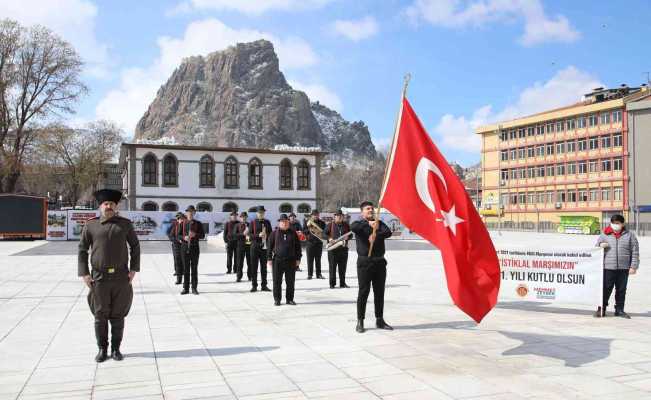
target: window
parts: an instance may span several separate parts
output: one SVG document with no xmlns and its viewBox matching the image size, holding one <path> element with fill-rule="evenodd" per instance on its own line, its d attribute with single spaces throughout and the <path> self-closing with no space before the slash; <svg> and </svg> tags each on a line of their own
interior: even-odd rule
<svg viewBox="0 0 651 400">
<path fill-rule="evenodd" d="M 158 172 L 157 170 L 158 166 L 158 162 L 155 155 L 149 154 L 144 157 L 143 162 L 143 185 L 158 185 L 157 180 Z"/>
<path fill-rule="evenodd" d="M 525 130 L 524 128 L 519 128 L 517 132 L 518 132 L 518 138 L 525 138 L 526 135 Z"/>
<path fill-rule="evenodd" d="M 578 128 L 585 128 L 586 126 L 586 117 L 582 116 L 578 118 L 577 119 L 577 124 Z"/>
<path fill-rule="evenodd" d="M 578 151 L 585 151 L 587 148 L 587 140 L 585 139 L 580 139 L 577 141 Z"/>
<path fill-rule="evenodd" d="M 311 208 L 310 205 L 304 203 L 297 205 L 297 212 L 301 214 L 306 214 L 311 212 Z"/>
<path fill-rule="evenodd" d="M 249 180 L 248 185 L 249 189 L 262 189 L 262 164 L 260 160 L 256 158 L 254 158 L 249 161 L 248 170 L 248 176 Z"/>
<path fill-rule="evenodd" d="M 516 149 L 512 149 L 511 151 L 510 149 L 510 158 L 511 160 L 515 160 L 517 156 L 517 151 Z"/>
<path fill-rule="evenodd" d="M 566 202 L 566 192 L 564 191 L 557 191 L 556 194 L 556 201 L 559 202 L 563 203 Z"/>
<path fill-rule="evenodd" d="M 613 200 L 622 200 L 623 198 L 623 188 L 619 187 L 615 187 L 613 191 Z"/>
<path fill-rule="evenodd" d="M 524 159 L 525 157 L 525 148 L 518 148 L 518 158 L 520 159 Z"/>
<path fill-rule="evenodd" d="M 557 176 L 561 176 L 565 175 L 565 165 L 563 164 L 558 164 L 556 167 L 556 174 Z"/>
<path fill-rule="evenodd" d="M 516 131 L 514 130 L 510 130 L 509 133 L 509 139 L 516 139 Z"/>
<path fill-rule="evenodd" d="M 540 125 L 538 126 L 536 126 L 536 133 L 537 135 L 541 135 L 544 134 L 544 126 Z"/>
<path fill-rule="evenodd" d="M 238 211 L 238 207 L 236 203 L 232 202 L 227 202 L 223 204 L 222 208 L 222 212 L 236 212 Z M 254 208 L 248 210 L 251 212 L 252 210 L 253 212 L 257 211 L 257 207 L 253 207 Z"/>
<path fill-rule="evenodd" d="M 509 204 L 509 194 L 507 193 L 503 193 L 502 192 L 500 202 L 501 200 L 500 206 L 502 206 L 508 204 Z"/>
<path fill-rule="evenodd" d="M 597 137 L 591 137 L 589 140 L 589 149 L 592 150 L 598 149 L 599 145 L 599 138 Z"/>
<path fill-rule="evenodd" d="M 546 168 L 546 174 L 549 178 L 550 177 L 554 176 L 555 169 L 554 165 L 548 165 Z"/>
<path fill-rule="evenodd" d="M 537 176 L 540 177 L 544 177 L 545 175 L 545 166 L 541 166 L 537 167 L 538 171 L 537 172 Z"/>
<path fill-rule="evenodd" d="M 557 132 L 561 132 L 565 130 L 565 123 L 564 125 L 563 121 L 557 121 L 556 124 L 556 130 Z"/>
<path fill-rule="evenodd" d="M 570 119 L 566 121 L 566 130 L 574 130 L 576 126 L 576 122 L 574 119 Z"/>
<path fill-rule="evenodd" d="M 553 191 L 549 191 L 547 192 L 546 193 L 546 203 L 553 203 L 554 197 L 554 193 Z"/>
<path fill-rule="evenodd" d="M 601 171 L 603 172 L 607 171 L 611 171 L 611 160 L 609 159 L 603 159 L 601 163 Z"/>
<path fill-rule="evenodd" d="M 536 156 L 540 157 L 544 156 L 545 152 L 545 146 L 543 145 L 540 145 L 536 146 Z"/>
<path fill-rule="evenodd" d="M 293 211 L 293 207 L 291 204 L 287 203 L 284 203 L 279 206 L 279 212 L 281 213 L 285 213 L 287 214 L 292 212 Z"/>
<path fill-rule="evenodd" d="M 163 162 L 163 186 L 178 186 L 178 163 L 176 158 L 173 154 L 169 154 L 164 157 Z"/>
<path fill-rule="evenodd" d="M 548 123 L 546 126 L 546 133 L 548 133 L 549 134 L 554 132 L 554 124 L 552 123 Z"/>
<path fill-rule="evenodd" d="M 239 165 L 237 160 L 233 156 L 229 156 L 224 163 L 224 188 L 239 188 Z"/>
<path fill-rule="evenodd" d="M 623 162 L 621 157 L 619 157 L 613 159 L 613 170 L 615 171 L 619 171 L 623 170 Z"/>
<path fill-rule="evenodd" d="M 578 172 L 579 174 L 583 174 L 587 173 L 587 162 L 585 161 L 579 161 L 578 164 Z"/>
<path fill-rule="evenodd" d="M 577 192 L 574 190 L 569 190 L 567 193 L 567 202 L 574 203 L 577 201 Z"/>
<path fill-rule="evenodd" d="M 601 147 L 604 148 L 610 148 L 611 146 L 611 139 L 610 135 L 604 135 L 606 136 L 601 136 Z"/>
<path fill-rule="evenodd" d="M 291 190 L 293 186 L 292 173 L 292 165 L 289 159 L 285 159 L 281 161 L 279 168 L 280 190 Z"/>
<path fill-rule="evenodd" d="M 154 202 L 150 201 L 148 201 L 142 204 L 142 210 L 145 211 L 158 211 L 158 204 Z"/>
<path fill-rule="evenodd" d="M 617 123 L 622 121 L 622 112 L 621 110 L 617 110 L 612 112 L 612 121 L 613 123 Z"/>
<path fill-rule="evenodd" d="M 535 134 L 535 128 L 531 126 L 527 128 L 527 136 L 534 136 Z"/>
<path fill-rule="evenodd" d="M 597 125 L 598 123 L 598 118 L 596 114 L 590 114 L 588 118 L 588 125 L 589 127 L 593 127 Z"/>
<path fill-rule="evenodd" d="M 177 203 L 173 202 L 165 202 L 162 206 L 162 211 L 178 211 L 178 207 Z"/>
<path fill-rule="evenodd" d="M 598 160 L 589 160 L 588 167 L 589 172 L 591 173 L 598 172 Z"/>
<path fill-rule="evenodd" d="M 587 190 L 583 189 L 580 189 L 578 192 L 578 201 L 581 202 L 587 202 L 588 200 L 588 194 Z"/>
<path fill-rule="evenodd" d="M 502 169 L 501 172 L 501 180 L 508 180 L 509 178 L 509 174 L 507 169 Z"/>
<path fill-rule="evenodd" d="M 534 150 L 534 146 L 530 146 L 528 147 L 527 148 L 527 157 L 529 158 L 533 158 L 534 156 L 535 151 Z"/>
<path fill-rule="evenodd" d="M 572 140 L 573 141 L 567 141 L 566 144 L 566 149 L 567 153 L 574 153 L 576 150 L 576 142 Z"/>
<path fill-rule="evenodd" d="M 517 179 L 517 169 L 511 169 L 509 173 L 510 179 L 514 180 Z"/>
<path fill-rule="evenodd" d="M 527 178 L 532 179 L 530 178 L 535 178 L 535 168 L 531 166 L 532 167 L 527 167 Z"/>
<path fill-rule="evenodd" d="M 502 141 L 506 141 L 508 137 L 507 136 L 507 132 L 505 131 L 500 131 L 500 140 Z"/>
<path fill-rule="evenodd" d="M 621 133 L 617 133 L 613 135 L 613 147 L 621 147 L 622 145 L 622 135 Z"/>
<path fill-rule="evenodd" d="M 602 112 L 600 115 L 600 123 L 603 125 L 610 124 L 611 115 L 610 112 Z"/>
<path fill-rule="evenodd" d="M 567 163 L 567 175 L 575 175 L 576 173 L 577 168 L 575 167 L 577 166 L 575 162 L 569 162 L 571 163 Z"/>
<path fill-rule="evenodd" d="M 527 192 L 527 203 L 530 204 L 534 204 L 538 202 L 537 199 L 537 193 L 533 192 L 529 192 L 528 194 Z"/>
<path fill-rule="evenodd" d="M 526 204 L 526 199 L 527 201 L 526 194 L 527 193 L 520 192 L 518 194 L 518 203 L 521 204 Z"/>
<path fill-rule="evenodd" d="M 556 152 L 557 154 L 561 154 L 565 153 L 565 142 L 559 142 L 557 143 L 556 144 Z"/>
<path fill-rule="evenodd" d="M 610 199 L 610 189 L 608 188 L 605 188 L 601 189 L 601 200 L 604 201 L 609 201 Z"/>
<path fill-rule="evenodd" d="M 198 212 L 211 212 L 212 210 L 212 205 L 209 203 L 205 202 L 201 202 L 199 203 L 198 203 L 196 208 Z"/>
<path fill-rule="evenodd" d="M 509 203 L 513 205 L 516 205 L 518 202 L 518 197 L 517 193 L 510 193 L 509 196 Z"/>
<path fill-rule="evenodd" d="M 501 156 L 501 161 L 508 161 L 508 152 L 507 150 L 503 150 L 500 152 Z"/>
<path fill-rule="evenodd" d="M 297 165 L 297 181 L 298 179 L 297 185 L 299 190 L 309 190 L 311 186 L 311 178 L 310 164 L 305 160 L 300 160 Z"/>
<path fill-rule="evenodd" d="M 205 155 L 200 159 L 200 187 L 215 187 L 214 174 L 214 161 L 211 156 Z"/>
<path fill-rule="evenodd" d="M 589 194 L 589 201 L 598 201 L 598 189 L 590 189 Z"/>
<path fill-rule="evenodd" d="M 553 155 L 554 153 L 554 144 L 552 143 L 550 143 L 546 145 L 546 154 L 549 155 Z"/>
</svg>

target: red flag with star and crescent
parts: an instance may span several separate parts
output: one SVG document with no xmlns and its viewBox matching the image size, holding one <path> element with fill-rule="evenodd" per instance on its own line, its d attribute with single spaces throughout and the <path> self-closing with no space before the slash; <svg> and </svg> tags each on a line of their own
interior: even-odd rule
<svg viewBox="0 0 651 400">
<path fill-rule="evenodd" d="M 496 304 L 500 285 L 500 271 L 498 258 L 489 234 L 462 183 L 426 132 L 407 99 L 403 97 L 402 105 L 383 183 L 380 204 L 397 216 L 406 227 L 431 243 L 441 251 L 449 292 L 455 304 L 463 311 L 479 323 Z"/>
</svg>

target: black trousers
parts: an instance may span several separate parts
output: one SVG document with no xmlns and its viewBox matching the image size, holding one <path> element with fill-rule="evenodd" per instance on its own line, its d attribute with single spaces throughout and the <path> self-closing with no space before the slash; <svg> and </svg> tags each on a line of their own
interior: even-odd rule
<svg viewBox="0 0 651 400">
<path fill-rule="evenodd" d="M 230 272 L 235 270 L 236 255 L 237 247 L 237 241 L 235 240 L 233 241 L 229 241 L 226 243 L 227 257 L 227 272 L 230 273 Z"/>
<path fill-rule="evenodd" d="M 108 348 L 108 333 L 109 321 L 111 326 L 111 344 L 113 348 L 119 348 L 123 337 L 124 325 L 124 319 L 128 314 L 132 303 L 133 295 L 133 288 L 126 275 L 117 279 L 103 279 L 94 281 L 88 295 L 88 300 L 89 306 L 95 318 L 94 325 L 95 334 L 98 347 L 104 348 Z"/>
<path fill-rule="evenodd" d="M 295 286 L 296 260 L 288 260 L 275 258 L 273 261 L 272 275 L 273 283 L 273 295 L 275 301 L 280 301 L 282 297 L 282 286 L 283 274 L 285 279 L 286 289 L 285 297 L 287 302 L 293 301 L 294 297 Z"/>
<path fill-rule="evenodd" d="M 261 287 L 268 287 L 267 278 L 267 253 L 266 249 L 262 249 L 259 243 L 254 242 L 251 246 L 251 262 L 252 264 L 251 269 L 252 287 L 257 289 L 258 285 L 258 266 L 260 270 L 261 282 Z"/>
<path fill-rule="evenodd" d="M 615 289 L 615 311 L 624 311 L 627 284 L 629 273 L 629 269 L 624 269 L 612 270 L 604 269 L 603 303 L 603 311 L 608 306 L 608 302 L 614 287 Z"/>
<path fill-rule="evenodd" d="M 383 318 L 384 300 L 385 285 L 387 272 L 386 268 L 387 262 L 383 257 L 367 257 L 359 256 L 357 260 L 357 271 L 359 288 L 357 302 L 357 319 L 365 319 L 366 304 L 372 286 L 374 295 L 375 317 L 378 319 Z"/>
<path fill-rule="evenodd" d="M 183 264 L 184 268 L 183 277 L 183 286 L 184 290 L 188 290 L 191 283 L 192 289 L 197 289 L 198 283 L 198 267 L 200 251 L 198 246 L 184 244 L 181 246 L 183 257 Z"/>
<path fill-rule="evenodd" d="M 243 269 L 244 261 L 246 258 L 247 270 L 247 278 L 251 279 L 251 260 L 250 245 L 246 245 L 244 241 L 238 241 L 237 244 L 235 260 L 235 271 L 237 275 L 237 279 L 240 280 L 243 275 Z"/>
<path fill-rule="evenodd" d="M 172 248 L 172 252 L 174 260 L 174 275 L 181 277 L 183 274 L 183 260 L 181 250 L 181 244 L 172 240 L 171 244 Z"/>
<path fill-rule="evenodd" d="M 329 272 L 329 282 L 331 287 L 334 287 L 336 284 L 336 276 L 338 271 L 339 277 L 339 282 L 340 286 L 345 286 L 345 280 L 348 256 L 348 249 L 345 247 L 341 247 L 339 248 L 328 252 Z"/>
<path fill-rule="evenodd" d="M 308 276 L 313 277 L 314 267 L 316 267 L 316 276 L 322 276 L 321 267 L 321 259 L 323 248 L 323 244 L 321 241 L 315 242 L 308 241 L 306 245 L 307 260 L 308 268 Z"/>
</svg>

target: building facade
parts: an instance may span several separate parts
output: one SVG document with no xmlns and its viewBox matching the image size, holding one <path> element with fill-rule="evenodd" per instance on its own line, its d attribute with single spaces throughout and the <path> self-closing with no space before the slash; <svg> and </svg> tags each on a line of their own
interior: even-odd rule
<svg viewBox="0 0 651 400">
<path fill-rule="evenodd" d="M 651 98 L 646 98 L 626 104 L 627 123 L 631 133 L 628 137 L 628 147 L 632 149 L 630 159 L 630 184 L 629 207 L 633 213 L 630 217 L 631 222 L 639 221 L 642 230 L 651 231 L 651 160 L 649 156 L 651 149 Z"/>
<path fill-rule="evenodd" d="M 259 205 L 264 205 L 266 209 L 281 212 L 307 213 L 317 206 L 317 194 L 319 189 L 320 161 L 325 153 L 318 151 L 280 151 L 274 150 L 129 143 L 122 143 L 120 161 L 127 210 L 170 211 L 183 210 L 192 203 L 199 211 L 249 211 Z"/>
<path fill-rule="evenodd" d="M 616 89 L 597 88 L 577 104 L 501 123 L 479 127 L 476 131 L 482 138 L 481 170 L 482 178 L 482 205 L 480 211 L 489 227 L 499 224 L 504 227 L 526 227 L 534 224 L 557 224 L 562 216 L 594 216 L 603 221 L 615 213 L 623 213 L 627 218 L 631 209 L 629 201 L 631 143 L 627 115 L 627 104 L 649 97 L 648 87 L 634 88 L 623 87 Z"/>
</svg>

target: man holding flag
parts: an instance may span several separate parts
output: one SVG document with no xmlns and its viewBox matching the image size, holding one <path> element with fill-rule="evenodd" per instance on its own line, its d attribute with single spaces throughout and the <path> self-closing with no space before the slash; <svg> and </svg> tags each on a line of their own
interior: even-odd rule
<svg viewBox="0 0 651 400">
<path fill-rule="evenodd" d="M 449 292 L 455 304 L 464 312 L 479 323 L 496 303 L 500 285 L 500 271 L 498 258 L 487 230 L 460 180 L 428 135 L 405 96 L 407 82 L 405 82 L 400 110 L 386 169 L 379 203 L 398 217 L 405 226 L 434 245 L 441 251 Z"/>
</svg>

